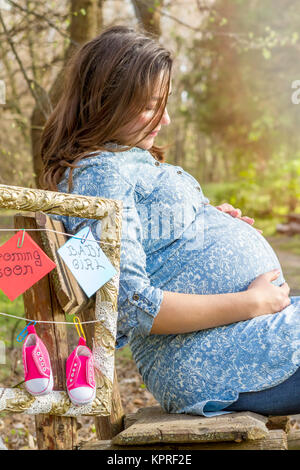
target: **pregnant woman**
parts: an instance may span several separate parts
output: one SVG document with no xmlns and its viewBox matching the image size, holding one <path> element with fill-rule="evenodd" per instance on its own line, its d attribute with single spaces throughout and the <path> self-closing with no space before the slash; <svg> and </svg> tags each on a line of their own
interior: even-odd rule
<svg viewBox="0 0 300 470">
<path fill-rule="evenodd" d="M 123 201 L 123 212 L 118 309 L 117 348 L 128 343 L 145 384 L 166 411 L 174 413 L 188 413 L 208 416 L 242 410 L 255 411 L 264 414 L 300 414 L 300 297 L 289 298 L 289 288 L 285 281 L 276 255 L 261 233 L 252 226 L 253 220 L 231 212 L 234 208 L 225 204 L 219 208 L 213 207 L 203 193 L 197 180 L 181 168 L 164 162 L 164 150 L 153 143 L 162 126 L 171 123 L 166 106 L 171 87 L 172 60 L 169 52 L 152 38 L 131 28 L 115 26 L 105 29 L 103 33 L 80 48 L 71 59 L 66 72 L 64 91 L 58 104 L 46 124 L 42 138 L 42 155 L 44 166 L 42 182 L 44 188 Z M 61 217 L 68 233 L 75 233 L 84 226 L 90 225 L 95 238 L 100 239 L 101 221 Z"/>
</svg>

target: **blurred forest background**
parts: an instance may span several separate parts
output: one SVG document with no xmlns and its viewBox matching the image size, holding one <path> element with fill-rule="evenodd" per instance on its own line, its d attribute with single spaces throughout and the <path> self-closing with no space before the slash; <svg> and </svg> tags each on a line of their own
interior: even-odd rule
<svg viewBox="0 0 300 470">
<path fill-rule="evenodd" d="M 0 0 L 0 78 L 5 101 L 0 107 L 0 153 L 1 163 L 0 184 L 36 187 L 41 164 L 39 157 L 39 137 L 45 121 L 60 95 L 64 65 L 74 48 L 100 33 L 103 27 L 115 24 L 140 25 L 155 34 L 164 45 L 170 48 L 175 59 L 173 79 L 173 93 L 168 104 L 172 123 L 157 139 L 158 144 L 173 144 L 168 152 L 168 162 L 182 166 L 196 177 L 213 204 L 229 202 L 257 220 L 267 235 L 273 234 L 283 214 L 300 211 L 300 134 L 298 130 L 300 106 L 292 102 L 292 95 L 298 91 L 291 87 L 300 76 L 300 4 L 295 0 L 134 0 L 64 0 L 60 1 L 26 0 Z"/>
<path fill-rule="evenodd" d="M 174 57 L 173 92 L 169 100 L 168 110 L 171 118 L 171 126 L 164 127 L 156 141 L 160 145 L 171 145 L 167 154 L 167 162 L 181 166 L 198 180 L 205 194 L 215 206 L 226 201 L 242 210 L 243 214 L 255 218 L 255 226 L 264 230 L 264 236 L 275 237 L 277 224 L 284 222 L 288 213 L 300 213 L 300 41 L 300 3 L 296 0 L 28 0 L 0 0 L 0 184 L 37 187 L 41 163 L 39 156 L 40 135 L 46 120 L 60 96 L 65 63 L 75 49 L 101 32 L 102 28 L 113 24 L 138 25 L 151 32 L 172 52 Z M 131 360 L 130 352 L 125 348 L 118 359 L 121 392 L 126 412 L 135 411 L 134 407 L 152 403 L 150 394 L 145 390 Z M 9 387 L 23 379 L 19 352 L 15 354 L 15 334 L 24 327 L 22 322 L 2 317 L 0 323 L 1 338 L 5 340 L 10 355 L 6 366 L 1 366 L 1 382 Z M 294 294 L 300 295 L 300 234 L 291 240 L 272 243 L 286 269 L 285 274 Z M 30 422 L 25 425 L 14 420 L 8 427 L 8 418 L 0 414 L 0 428 L 11 429 L 2 434 L 10 448 L 30 447 Z M 23 302 L 21 296 L 12 303 L 0 291 L 0 311 L 18 315 L 23 314 Z M 11 215 L 0 212 L 0 226 L 6 228 L 11 222 Z M 1 243 L 13 233 L 1 233 Z"/>
</svg>

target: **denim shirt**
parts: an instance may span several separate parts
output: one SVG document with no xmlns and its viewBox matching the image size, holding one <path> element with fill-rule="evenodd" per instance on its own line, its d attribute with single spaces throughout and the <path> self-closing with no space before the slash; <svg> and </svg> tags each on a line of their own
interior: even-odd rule
<svg viewBox="0 0 300 470">
<path fill-rule="evenodd" d="M 261 274 L 276 268 L 281 269 L 277 256 L 265 238 L 253 227 L 241 220 L 216 209 L 204 195 L 198 181 L 181 167 L 159 162 L 146 150 L 135 147 L 123 152 L 95 152 L 79 163 L 73 174 L 73 193 L 123 201 L 123 209 L 118 306 L 117 348 L 129 343 L 137 366 L 149 390 L 168 412 L 211 415 L 225 413 L 221 409 L 237 400 L 240 392 L 256 391 L 273 386 L 285 380 L 300 366 L 300 298 L 293 298 L 292 304 L 281 312 L 223 326 L 182 334 L 159 335 L 150 333 L 154 319 L 159 312 L 165 291 L 204 295 L 240 292 L 246 290 L 251 282 Z M 55 216 L 62 221 L 68 233 L 75 233 L 84 226 L 90 225 L 95 239 L 101 236 L 101 221 Z M 68 169 L 59 185 L 59 191 L 67 192 Z M 281 285 L 284 280 L 282 272 L 273 284 Z M 183 318 L 190 314 L 187 307 L 182 313 Z"/>
<path fill-rule="evenodd" d="M 125 345 L 132 330 L 143 335 L 149 335 L 154 318 L 159 311 L 163 296 L 163 289 L 151 285 L 151 276 L 161 268 L 167 260 L 186 243 L 184 232 L 194 221 L 196 212 L 209 200 L 204 197 L 200 186 L 196 180 L 179 166 L 158 162 L 148 151 L 135 147 L 128 151 L 117 153 L 107 152 L 95 153 L 79 162 L 79 167 L 73 171 L 73 184 L 72 193 L 119 200 L 123 200 L 123 206 L 118 307 L 118 315 L 117 348 Z M 75 233 L 84 226 L 90 226 L 95 239 L 99 239 L 101 232 L 101 221 L 90 220 L 73 217 L 53 216 L 63 222 L 68 233 Z M 68 192 L 67 180 L 70 170 L 67 170 L 62 181 L 58 185 L 59 191 Z M 172 188 L 172 198 L 170 198 L 170 188 Z"/>
</svg>

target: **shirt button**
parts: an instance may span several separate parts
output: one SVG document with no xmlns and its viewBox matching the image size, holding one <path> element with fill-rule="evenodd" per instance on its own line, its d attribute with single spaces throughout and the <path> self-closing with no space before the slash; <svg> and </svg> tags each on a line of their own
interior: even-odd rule
<svg viewBox="0 0 300 470">
<path fill-rule="evenodd" d="M 199 186 L 195 188 L 198 189 L 196 190 L 201 191 L 201 188 Z"/>
<path fill-rule="evenodd" d="M 182 174 L 182 171 L 180 170 L 177 171 L 178 174 Z"/>
<path fill-rule="evenodd" d="M 133 296 L 133 300 L 139 300 L 139 295 L 138 294 L 134 294 Z"/>
<path fill-rule="evenodd" d="M 156 166 L 159 166 L 160 164 L 157 160 L 155 163 Z"/>
</svg>

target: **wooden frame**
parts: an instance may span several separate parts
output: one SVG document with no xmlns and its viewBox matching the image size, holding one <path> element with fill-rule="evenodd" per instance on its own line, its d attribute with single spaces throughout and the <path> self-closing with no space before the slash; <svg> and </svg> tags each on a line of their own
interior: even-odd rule
<svg viewBox="0 0 300 470">
<path fill-rule="evenodd" d="M 10 388 L 0 388 L 0 411 L 35 414 L 43 414 L 69 417 L 81 415 L 98 416 L 111 416 L 112 394 L 114 375 L 114 359 L 117 317 L 117 304 L 119 285 L 121 228 L 123 203 L 119 201 L 86 196 L 19 187 L 0 185 L 0 208 L 53 214 L 101 220 L 101 233 L 100 246 L 117 271 L 115 276 L 97 291 L 94 313 L 94 319 L 99 321 L 95 323 L 94 352 L 96 369 L 101 371 L 100 378 L 98 373 L 96 398 L 92 404 L 83 406 L 73 406 L 65 391 L 54 391 L 45 396 L 34 397 L 22 389 Z"/>
</svg>

